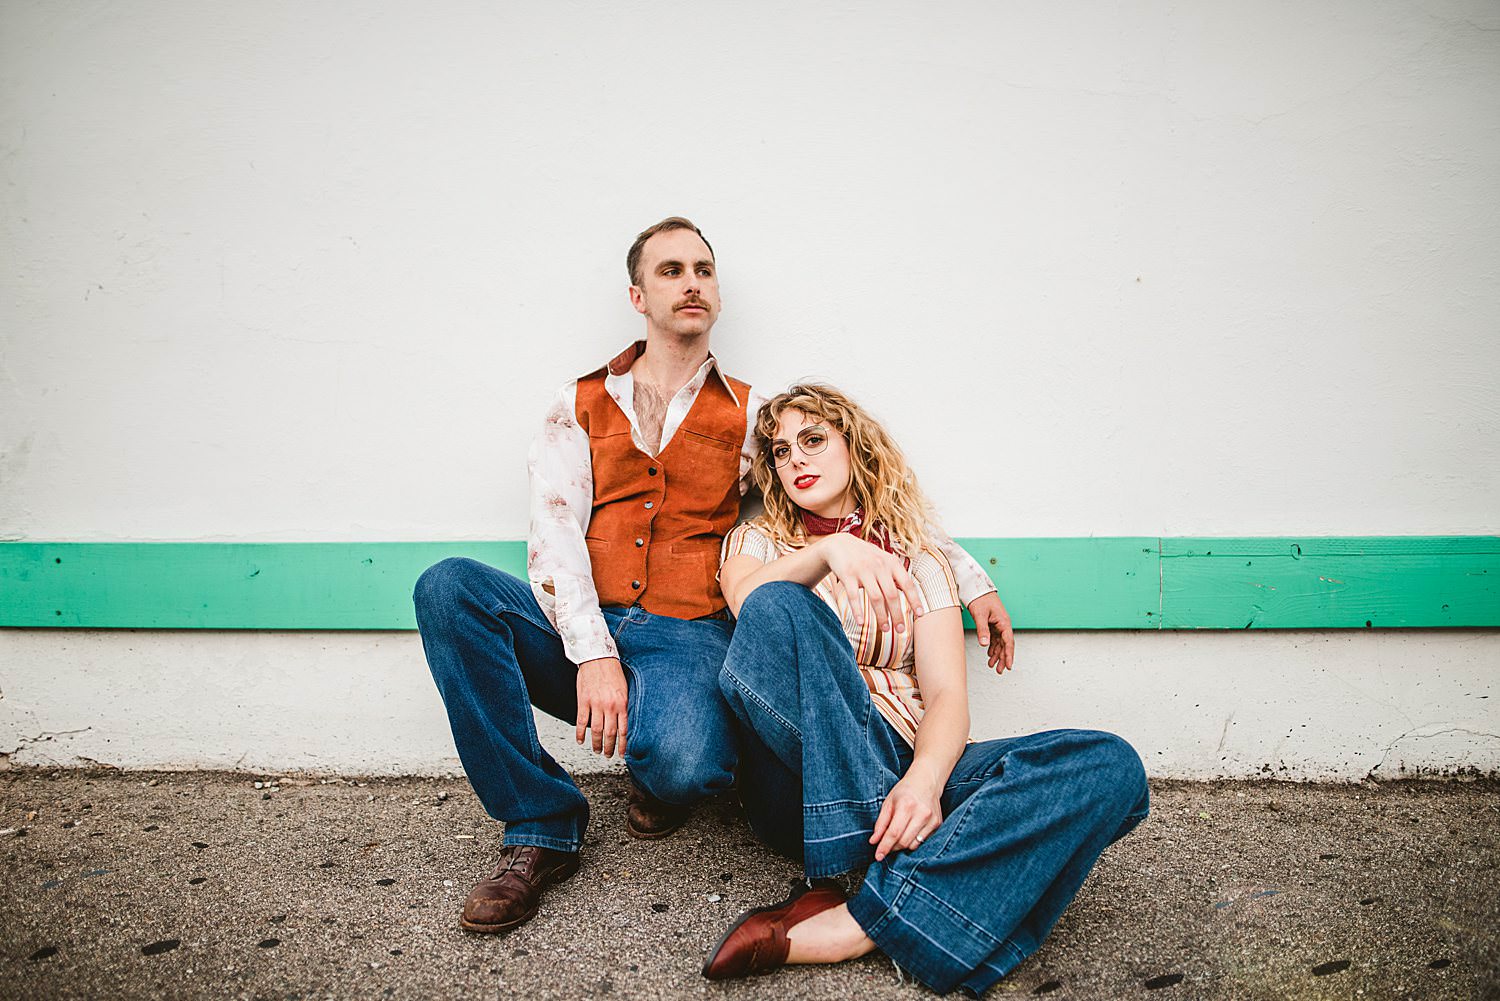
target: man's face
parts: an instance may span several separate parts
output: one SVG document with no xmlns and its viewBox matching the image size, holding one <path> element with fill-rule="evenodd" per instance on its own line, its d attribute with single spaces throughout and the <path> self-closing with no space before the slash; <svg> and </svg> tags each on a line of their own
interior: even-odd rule
<svg viewBox="0 0 1500 1001">
<path fill-rule="evenodd" d="M 656 233 L 642 246 L 641 265 L 641 284 L 630 286 L 630 298 L 635 309 L 647 318 L 648 329 L 681 336 L 706 335 L 716 321 L 720 308 L 716 269 L 708 245 L 693 230 L 678 229 Z"/>
</svg>

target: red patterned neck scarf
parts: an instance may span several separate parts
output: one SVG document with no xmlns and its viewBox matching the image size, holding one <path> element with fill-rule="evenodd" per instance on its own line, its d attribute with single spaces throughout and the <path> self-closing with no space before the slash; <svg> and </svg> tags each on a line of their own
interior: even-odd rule
<svg viewBox="0 0 1500 1001">
<path fill-rule="evenodd" d="M 864 516 L 862 507 L 857 507 L 853 513 L 837 518 L 824 518 L 804 509 L 801 513 L 804 529 L 809 537 L 827 536 L 840 532 L 846 532 L 863 538 Z M 867 541 L 902 559 L 904 564 L 909 568 L 910 558 L 898 549 L 884 525 L 877 523 L 872 523 Z"/>
</svg>

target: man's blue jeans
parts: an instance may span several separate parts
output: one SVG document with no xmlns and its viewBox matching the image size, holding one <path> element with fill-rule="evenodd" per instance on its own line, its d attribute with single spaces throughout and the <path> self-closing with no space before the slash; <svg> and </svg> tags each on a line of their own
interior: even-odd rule
<svg viewBox="0 0 1500 1001">
<path fill-rule="evenodd" d="M 901 967 L 942 994 L 959 987 L 980 995 L 1039 947 L 1105 847 L 1131 830 L 1148 813 L 1148 791 L 1141 761 L 1130 745 L 1114 735 L 1095 731 L 1061 730 L 968 745 L 949 778 L 942 795 L 943 823 L 920 847 L 874 862 L 870 837 L 883 800 L 911 762 L 911 750 L 873 706 L 841 625 L 828 605 L 802 585 L 776 581 L 757 588 L 743 603 L 719 685 L 741 726 L 741 792 L 754 830 L 773 847 L 802 860 L 809 877 L 829 876 L 868 865 L 863 887 L 849 902 L 849 911 L 871 939 Z"/>
<path fill-rule="evenodd" d="M 489 815 L 506 823 L 504 842 L 578 852 L 588 823 L 588 803 L 574 782 L 539 743 L 531 706 L 573 725 L 577 718 L 576 667 L 565 655 L 561 639 L 537 603 L 527 582 L 470 559 L 452 558 L 432 566 L 419 579 L 413 592 L 418 626 L 431 671 L 446 707 L 458 753 L 472 786 Z M 674 619 L 633 607 L 603 609 L 624 668 L 628 689 L 626 765 L 638 786 L 668 803 L 688 804 L 730 788 L 735 760 L 732 720 L 718 693 L 718 677 L 733 629 L 730 621 Z"/>
</svg>

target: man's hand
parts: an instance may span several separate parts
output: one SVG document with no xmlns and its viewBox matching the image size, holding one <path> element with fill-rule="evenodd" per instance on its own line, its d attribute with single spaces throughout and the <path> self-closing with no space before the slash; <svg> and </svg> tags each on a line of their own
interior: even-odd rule
<svg viewBox="0 0 1500 1001">
<path fill-rule="evenodd" d="M 845 591 L 857 624 L 864 625 L 864 612 L 859 593 L 862 589 L 868 599 L 879 629 L 888 632 L 894 621 L 897 632 L 905 632 L 904 618 L 900 614 L 900 595 L 905 594 L 915 616 L 924 614 L 925 607 L 919 587 L 899 558 L 875 545 L 848 533 L 839 533 L 822 538 L 818 544 L 826 547 L 825 554 L 827 565 Z"/>
<path fill-rule="evenodd" d="M 975 599 L 969 606 L 969 611 L 975 623 L 978 641 L 982 647 L 988 647 L 988 666 L 1000 674 L 1013 667 L 1015 651 L 1015 640 L 1010 618 L 996 592 L 990 592 Z"/>
<path fill-rule="evenodd" d="M 907 774 L 894 786 L 882 805 L 870 842 L 876 844 L 875 859 L 880 862 L 893 850 L 913 850 L 940 825 L 943 819 L 940 802 L 941 784 L 933 782 L 909 768 Z"/>
<path fill-rule="evenodd" d="M 593 751 L 612 757 L 617 746 L 623 756 L 627 740 L 628 687 L 622 666 L 618 658 L 600 658 L 580 664 L 577 677 L 577 708 L 576 741 L 583 745 L 585 730 L 592 731 Z"/>
</svg>

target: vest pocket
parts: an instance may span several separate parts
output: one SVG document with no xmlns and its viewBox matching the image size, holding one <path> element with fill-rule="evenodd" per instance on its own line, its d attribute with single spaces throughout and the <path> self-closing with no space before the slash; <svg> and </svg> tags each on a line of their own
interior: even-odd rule
<svg viewBox="0 0 1500 1001">
<path fill-rule="evenodd" d="M 743 442 L 730 442 L 696 431 L 681 427 L 680 431 L 684 436 L 684 444 L 707 446 L 719 451 L 730 452 L 738 452 Z"/>
<path fill-rule="evenodd" d="M 673 571 L 687 579 L 703 580 L 711 592 L 717 590 L 717 574 L 720 545 L 710 540 L 680 540 L 669 545 L 670 564 Z"/>
</svg>

